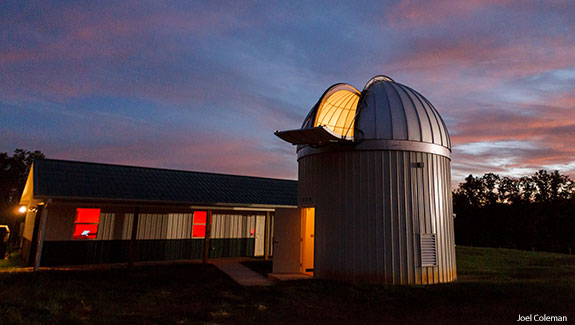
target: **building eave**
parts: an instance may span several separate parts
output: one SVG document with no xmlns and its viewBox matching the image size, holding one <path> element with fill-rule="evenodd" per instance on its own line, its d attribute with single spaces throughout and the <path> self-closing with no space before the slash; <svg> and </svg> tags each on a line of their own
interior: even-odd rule
<svg viewBox="0 0 575 325">
<path fill-rule="evenodd" d="M 171 206 L 201 208 L 223 209 L 230 210 L 251 209 L 255 210 L 262 209 L 291 208 L 297 207 L 297 205 L 258 204 L 240 203 L 205 202 L 176 201 L 154 200 L 121 199 L 113 198 L 100 198 L 80 197 L 58 196 L 44 196 L 38 195 L 33 198 L 38 201 L 44 201 L 50 199 L 54 201 L 82 202 L 93 203 L 101 202 L 102 203 L 108 203 L 135 206 Z"/>
</svg>

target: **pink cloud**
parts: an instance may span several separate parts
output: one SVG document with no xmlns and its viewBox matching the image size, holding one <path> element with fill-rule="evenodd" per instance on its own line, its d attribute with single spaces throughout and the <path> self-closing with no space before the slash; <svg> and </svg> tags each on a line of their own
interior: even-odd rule
<svg viewBox="0 0 575 325">
<path fill-rule="evenodd" d="M 551 100 L 546 105 L 528 102 L 514 105 L 502 103 L 499 109 L 497 103 L 490 107 L 481 107 L 457 112 L 457 124 L 452 127 L 452 133 L 454 173 L 458 178 L 470 173 L 480 174 L 488 172 L 507 174 L 511 172 L 528 174 L 535 170 L 546 168 L 550 169 L 557 168 L 569 175 L 575 175 L 575 149 L 569 141 L 575 137 L 575 94 L 568 91 L 563 93 L 555 94 L 556 101 Z M 473 150 L 466 148 L 478 148 Z"/>
<path fill-rule="evenodd" d="M 575 41 L 571 35 L 575 34 L 575 23 L 570 13 L 575 10 L 575 4 L 567 2 L 487 1 L 401 1 L 386 11 L 386 22 L 393 28 L 387 29 L 396 34 L 402 41 L 401 50 L 393 52 L 389 61 L 382 63 L 381 70 L 410 76 L 419 83 L 434 91 L 436 95 L 451 97 L 455 94 L 480 93 L 490 97 L 490 91 L 507 87 L 515 81 L 556 70 L 574 68 Z"/>
<path fill-rule="evenodd" d="M 535 39 L 527 42 L 508 43 L 487 36 L 481 39 L 468 39 L 452 40 L 448 39 L 414 40 L 409 53 L 399 53 L 390 65 L 398 70 L 425 73 L 426 77 L 421 79 L 434 81 L 475 76 L 475 81 L 480 77 L 485 77 L 483 83 L 475 86 L 485 89 L 509 78 L 517 79 L 549 71 L 572 67 L 575 50 L 575 44 L 569 36 L 565 35 L 564 37 L 558 38 Z"/>
<path fill-rule="evenodd" d="M 497 5 L 503 4 L 510 1 L 494 0 L 473 0 L 461 1 L 453 0 L 431 1 L 403 0 L 386 12 L 386 22 L 394 27 L 407 28 L 435 25 L 444 23 L 447 19 L 455 17 L 465 17 L 470 15 L 477 10 L 488 8 Z"/>
<path fill-rule="evenodd" d="M 436 27 L 450 24 L 457 20 L 464 24 L 477 23 L 489 24 L 490 22 L 486 20 L 486 14 L 496 14 L 506 11 L 516 13 L 526 13 L 530 15 L 545 13 L 555 13 L 561 15 L 567 20 L 571 19 L 570 14 L 575 8 L 574 4 L 569 1 L 533 1 L 511 0 L 469 0 L 465 1 L 453 0 L 439 0 L 435 1 L 417 0 L 401 0 L 387 10 L 385 16 L 385 24 L 395 28 L 405 29 L 418 28 L 429 29 L 431 27 Z M 509 24 L 514 24 L 510 20 Z M 519 18 L 517 14 L 515 18 Z"/>
</svg>

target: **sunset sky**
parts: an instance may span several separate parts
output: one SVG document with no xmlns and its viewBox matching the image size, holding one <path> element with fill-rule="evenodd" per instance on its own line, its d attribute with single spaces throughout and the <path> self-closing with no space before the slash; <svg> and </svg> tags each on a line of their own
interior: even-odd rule
<svg viewBox="0 0 575 325">
<path fill-rule="evenodd" d="M 350 83 L 360 90 L 373 75 L 384 74 L 419 91 L 433 103 L 447 123 L 453 143 L 452 172 L 456 184 L 469 174 L 496 173 L 518 177 L 542 168 L 556 169 L 575 177 L 575 1 L 412 1 L 334 2 L 284 1 L 279 3 L 240 1 L 204 3 L 197 1 L 139 1 L 87 2 L 83 3 L 7 1 L 0 2 L 0 152 L 11 152 L 16 148 L 42 151 L 50 158 L 66 159 L 296 179 L 297 171 L 295 148 L 272 135 L 274 130 L 298 128 L 309 110 L 328 87 L 337 82 Z"/>
</svg>

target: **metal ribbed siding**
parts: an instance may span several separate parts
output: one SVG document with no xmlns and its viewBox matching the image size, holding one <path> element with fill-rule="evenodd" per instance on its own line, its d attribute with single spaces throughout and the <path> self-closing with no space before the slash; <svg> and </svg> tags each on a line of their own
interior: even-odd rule
<svg viewBox="0 0 575 325">
<path fill-rule="evenodd" d="M 139 222 L 137 236 L 137 240 L 150 239 L 192 239 L 192 227 L 193 213 L 161 213 L 155 214 L 145 213 L 141 213 L 139 217 Z M 250 231 L 255 228 L 255 215 L 231 214 L 218 214 L 214 213 L 212 217 L 212 229 L 210 237 L 214 239 L 225 238 L 254 238 Z M 132 226 L 133 214 L 129 213 L 125 215 L 122 231 L 122 239 L 130 239 Z"/>
<path fill-rule="evenodd" d="M 139 216 L 139 221 L 136 239 L 139 240 L 164 239 L 192 239 L 193 213 L 141 213 Z M 122 239 L 130 240 L 131 236 L 131 232 L 133 219 L 133 214 L 130 213 L 125 215 L 122 231 Z"/>
<path fill-rule="evenodd" d="M 64 208 L 55 205 L 51 210 L 54 214 L 49 216 L 48 226 L 56 229 L 50 229 L 50 239 L 44 242 L 42 265 L 47 266 L 80 264 L 111 263 L 125 262 L 128 257 L 128 248 L 132 230 L 133 213 L 125 213 L 120 209 L 109 209 L 101 214 L 97 238 L 88 240 L 71 240 L 71 232 L 74 220 L 76 206 L 68 206 Z M 192 238 L 192 226 L 193 214 L 189 212 L 183 213 L 155 213 L 149 210 L 148 213 L 140 213 L 138 226 L 136 260 L 141 261 L 191 259 L 197 259 L 202 258 L 204 251 L 204 238 Z M 261 211 L 248 214 L 213 213 L 212 234 L 210 241 L 210 258 L 227 257 L 254 256 L 255 237 L 250 232 L 256 225 L 256 215 L 263 215 Z M 270 218 L 270 227 L 273 227 L 273 218 Z M 61 228 L 70 230 L 62 233 Z"/>
<path fill-rule="evenodd" d="M 99 225 L 97 235 L 97 240 L 113 240 L 114 238 L 115 215 L 115 213 L 101 213 Z"/>
<path fill-rule="evenodd" d="M 443 156 L 428 153 L 401 151 L 348 151 L 344 152 L 328 152 L 300 157 L 299 162 L 299 206 L 316 206 L 315 256 L 314 275 L 320 278 L 399 284 L 427 284 L 454 281 L 456 273 L 450 181 L 450 160 Z M 419 237 L 420 233 L 436 233 L 437 267 L 421 267 Z M 423 162 L 423 168 L 415 167 L 417 162 Z"/>
<path fill-rule="evenodd" d="M 255 215 L 225 214 L 213 214 L 211 238 L 217 239 L 218 238 L 253 238 L 254 236 L 251 232 L 255 227 L 256 220 Z"/>
</svg>

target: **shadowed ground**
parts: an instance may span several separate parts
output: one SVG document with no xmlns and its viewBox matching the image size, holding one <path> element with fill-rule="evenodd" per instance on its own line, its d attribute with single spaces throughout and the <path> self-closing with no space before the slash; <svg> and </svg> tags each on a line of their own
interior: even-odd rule
<svg viewBox="0 0 575 325">
<path fill-rule="evenodd" d="M 35 273 L 0 273 L 0 323 L 180 323 L 272 323 L 295 324 L 408 322 L 406 323 L 515 323 L 519 314 L 566 315 L 570 322 L 575 320 L 575 256 L 499 249 L 457 247 L 459 282 L 451 284 L 431 286 L 384 286 L 356 285 L 330 281 L 312 280 L 285 282 L 266 287 L 243 287 L 238 285 L 215 267 L 196 264 L 181 264 L 157 266 L 139 266 L 132 270 L 120 268 L 105 270 L 67 271 L 46 271 Z M 244 264 L 255 268 L 261 273 L 269 272 L 269 262 L 262 261 Z"/>
</svg>

